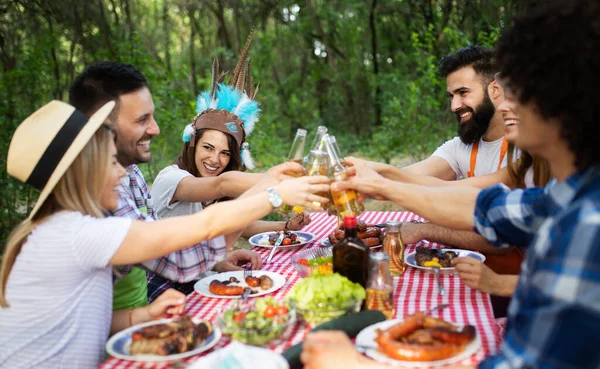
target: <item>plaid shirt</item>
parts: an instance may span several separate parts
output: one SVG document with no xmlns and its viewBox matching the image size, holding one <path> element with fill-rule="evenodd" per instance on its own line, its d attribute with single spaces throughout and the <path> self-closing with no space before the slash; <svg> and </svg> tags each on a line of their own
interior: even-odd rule
<svg viewBox="0 0 600 369">
<path fill-rule="evenodd" d="M 216 262 L 224 259 L 226 252 L 225 238 L 221 236 L 184 250 L 175 252 L 163 257 L 143 263 L 139 266 L 167 280 L 181 283 L 193 281 L 203 276 L 205 272 L 210 270 Z M 144 179 L 143 175 L 137 165 L 131 165 L 127 170 L 127 175 L 122 178 L 119 193 L 118 209 L 110 213 L 114 216 L 127 217 L 144 221 L 152 221 L 156 220 L 155 210 L 153 206 L 151 194 Z M 121 266 L 113 268 L 116 281 L 131 271 L 131 266 Z"/>
<path fill-rule="evenodd" d="M 596 347 L 600 332 L 600 165 L 573 175 L 563 182 L 551 183 L 544 189 L 538 188 L 510 191 L 501 184 L 482 191 L 478 197 L 475 215 L 475 229 L 492 243 L 499 245 L 507 243 L 529 247 L 517 287 L 509 309 L 505 338 L 498 355 L 489 357 L 480 364 L 480 368 L 600 368 L 600 352 Z"/>
</svg>

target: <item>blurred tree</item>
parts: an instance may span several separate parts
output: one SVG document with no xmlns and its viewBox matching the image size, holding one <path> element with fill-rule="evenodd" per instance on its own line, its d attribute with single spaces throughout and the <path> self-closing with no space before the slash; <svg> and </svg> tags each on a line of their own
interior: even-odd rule
<svg viewBox="0 0 600 369">
<path fill-rule="evenodd" d="M 280 0 L 89 0 L 0 0 L 0 119 L 3 128 L 0 132 L 0 164 L 5 167 L 9 142 L 15 128 L 26 116 L 51 99 L 67 99 L 68 89 L 74 78 L 86 65 L 99 60 L 115 60 L 135 64 L 149 79 L 156 106 L 156 118 L 161 127 L 161 135 L 154 140 L 152 162 L 142 167 L 150 182 L 160 169 L 173 161 L 181 148 L 180 133 L 195 114 L 195 95 L 209 86 L 211 60 L 217 56 L 224 70 L 232 70 L 249 30 L 255 26 L 254 42 L 250 50 L 254 80 L 260 82 L 259 98 L 264 114 L 249 140 L 260 169 L 280 162 L 286 154 L 295 130 L 300 127 L 311 129 L 324 123 L 337 138 L 344 151 L 387 161 L 404 156 L 422 158 L 454 134 L 455 126 L 447 111 L 444 82 L 437 77 L 437 63 L 443 55 L 459 47 L 477 43 L 492 47 L 498 35 L 517 11 L 532 5 L 536 1 L 498 0 Z M 2 171 L 0 175 L 0 239 L 4 240 L 10 230 L 27 212 L 35 199 L 35 191 L 19 184 Z"/>
</svg>

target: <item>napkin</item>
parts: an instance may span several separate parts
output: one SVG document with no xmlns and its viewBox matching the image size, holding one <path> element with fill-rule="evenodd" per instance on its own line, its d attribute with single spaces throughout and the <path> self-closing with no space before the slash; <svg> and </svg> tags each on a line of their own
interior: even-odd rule
<svg viewBox="0 0 600 369">
<path fill-rule="evenodd" d="M 377 310 L 367 310 L 354 314 L 346 315 L 320 325 L 312 329 L 311 331 L 326 330 L 339 330 L 345 332 L 350 338 L 354 338 L 363 329 L 376 323 L 386 320 L 384 314 Z M 290 369 L 294 369 L 302 367 L 302 364 L 300 360 L 300 355 L 302 351 L 302 346 L 303 342 L 302 342 L 287 349 L 283 354 L 283 356 L 288 362 Z"/>
<path fill-rule="evenodd" d="M 249 369 L 256 368 L 256 363 L 260 363 L 262 369 L 289 369 L 289 366 L 282 356 L 270 350 L 263 348 L 245 345 L 237 341 L 232 341 L 229 345 L 222 349 L 215 351 L 193 363 L 188 369 Z"/>
</svg>

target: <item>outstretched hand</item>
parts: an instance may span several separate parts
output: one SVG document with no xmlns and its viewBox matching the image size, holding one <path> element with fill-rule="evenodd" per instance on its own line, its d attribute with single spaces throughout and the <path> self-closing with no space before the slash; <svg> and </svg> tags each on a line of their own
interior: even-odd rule
<svg viewBox="0 0 600 369">
<path fill-rule="evenodd" d="M 377 363 L 362 356 L 355 348 L 345 333 L 338 331 L 318 331 L 320 332 L 310 333 L 304 341 L 303 348 L 300 358 L 306 369 L 323 369 L 334 368 L 357 369 L 382 368 L 387 368 L 387 366 Z"/>
<path fill-rule="evenodd" d="M 324 204 L 328 202 L 328 198 L 321 196 L 329 192 L 329 185 L 330 181 L 328 177 L 324 176 L 304 176 L 306 177 L 295 178 L 283 181 L 274 188 L 281 197 L 284 203 L 291 206 L 299 206 L 316 211 L 321 211 L 321 204 Z"/>
<path fill-rule="evenodd" d="M 350 166 L 347 171 L 348 179 L 344 181 L 333 183 L 331 189 L 338 191 L 349 189 L 353 189 L 360 192 L 362 196 L 371 197 L 380 200 L 385 200 L 381 193 L 386 180 L 373 169 L 368 166 L 366 161 L 351 157 L 345 158 L 345 160 Z"/>
<path fill-rule="evenodd" d="M 171 288 L 169 288 L 159 296 L 150 304 L 146 308 L 149 320 L 154 320 L 164 318 L 170 315 L 179 316 L 185 311 L 186 303 L 186 296 L 181 292 Z"/>
<path fill-rule="evenodd" d="M 257 253 L 249 250 L 240 249 L 228 252 L 226 258 L 222 261 L 216 264 L 213 268 L 214 271 L 221 272 L 226 272 L 233 271 L 244 270 L 243 265 L 249 262 L 251 263 L 251 269 L 256 270 L 260 269 L 262 266 L 262 260 L 261 256 Z"/>
</svg>

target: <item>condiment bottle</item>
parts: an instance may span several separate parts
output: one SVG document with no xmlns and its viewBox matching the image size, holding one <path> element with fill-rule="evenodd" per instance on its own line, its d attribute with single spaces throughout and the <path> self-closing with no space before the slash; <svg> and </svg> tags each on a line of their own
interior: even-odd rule
<svg viewBox="0 0 600 369">
<path fill-rule="evenodd" d="M 399 276 L 403 274 L 405 270 L 404 253 L 405 248 L 402 242 L 400 235 L 401 222 L 394 220 L 390 220 L 386 222 L 386 235 L 383 244 L 383 252 L 389 255 L 390 261 L 390 271 L 392 276 Z"/>
<path fill-rule="evenodd" d="M 333 272 L 346 277 L 351 281 L 359 284 L 366 289 L 369 267 L 369 249 L 358 237 L 357 220 L 355 215 L 346 215 L 343 220 L 345 231 L 344 238 L 333 246 Z"/>
<path fill-rule="evenodd" d="M 393 294 L 393 284 L 389 269 L 389 255 L 383 252 L 370 253 L 370 266 L 366 292 L 366 308 L 370 310 L 380 310 L 389 320 L 393 317 L 395 312 Z"/>
</svg>

